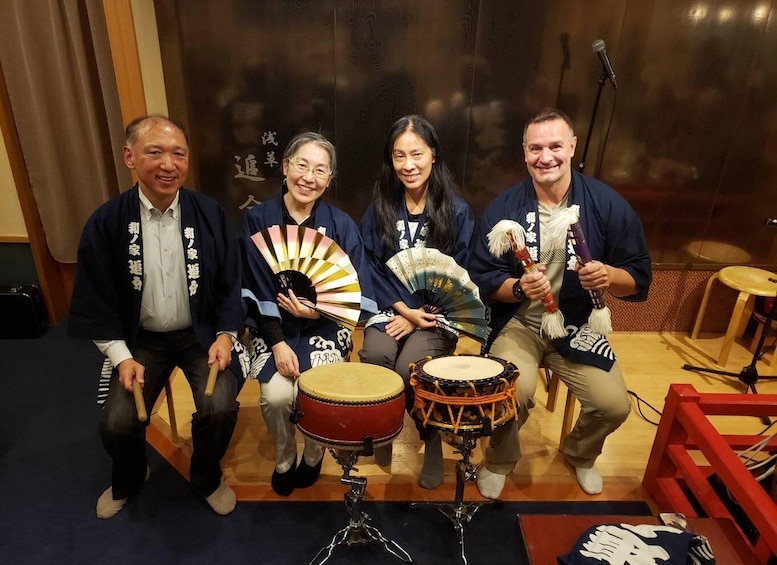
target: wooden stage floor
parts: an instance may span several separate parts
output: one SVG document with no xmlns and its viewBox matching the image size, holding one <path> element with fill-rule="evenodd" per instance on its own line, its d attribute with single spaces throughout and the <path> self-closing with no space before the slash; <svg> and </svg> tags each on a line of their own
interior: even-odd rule
<svg viewBox="0 0 777 565">
<path fill-rule="evenodd" d="M 562 385 L 555 413 L 546 409 L 546 393 L 540 381 L 531 417 L 521 431 L 523 456 L 508 480 L 501 499 L 511 501 L 534 500 L 646 500 L 641 482 L 657 427 L 641 417 L 638 410 L 656 423 L 661 416 L 632 398 L 632 414 L 620 429 L 610 436 L 596 465 L 604 477 L 604 491 L 598 496 L 588 496 L 578 487 L 573 473 L 564 465 L 558 447 L 566 390 Z M 689 372 L 682 369 L 684 363 L 739 373 L 753 358 L 744 341 L 734 343 L 726 368 L 713 364 L 723 338 L 716 335 L 701 335 L 698 340 L 691 340 L 687 334 L 635 333 L 619 332 L 610 336 L 630 390 L 655 408 L 661 411 L 668 386 L 673 383 L 690 383 L 700 392 L 728 392 L 740 395 L 744 387 L 737 378 Z M 240 394 L 240 415 L 230 449 L 222 462 L 227 482 L 234 488 L 239 500 L 341 500 L 347 488 L 339 483 L 343 471 L 330 454 L 325 455 L 321 478 L 313 487 L 295 491 L 290 498 L 276 496 L 269 484 L 274 465 L 273 448 L 258 406 L 258 382 L 248 381 Z M 422 446 L 411 420 L 406 416 L 404 429 L 394 443 L 391 467 L 380 467 L 370 458 L 361 457 L 353 474 L 368 477 L 367 498 L 375 500 L 453 500 L 455 491 L 455 466 L 458 459 L 449 445 L 444 445 L 445 481 L 438 489 L 431 491 L 418 487 L 416 481 L 422 462 Z M 188 385 L 182 375 L 178 374 L 173 379 L 174 401 L 180 439 L 177 444 L 172 443 L 166 401 L 159 402 L 147 434 L 149 443 L 186 476 L 191 448 L 190 424 L 193 405 Z M 714 423 L 724 433 L 756 433 L 764 428 L 757 418 L 721 418 Z M 760 393 L 777 394 L 777 382 L 764 379 L 756 385 Z M 471 483 L 465 487 L 464 500 L 481 500 L 475 484 Z M 474 353 L 477 349 L 473 341 L 461 340 L 458 353 Z M 764 361 L 756 366 L 762 378 L 775 373 Z M 481 441 L 471 460 L 479 462 L 485 440 Z M 773 347 L 766 356 L 767 363 L 774 354 Z M 301 453 L 302 437 L 298 432 L 298 445 Z M 357 332 L 355 347 L 360 346 Z"/>
</svg>

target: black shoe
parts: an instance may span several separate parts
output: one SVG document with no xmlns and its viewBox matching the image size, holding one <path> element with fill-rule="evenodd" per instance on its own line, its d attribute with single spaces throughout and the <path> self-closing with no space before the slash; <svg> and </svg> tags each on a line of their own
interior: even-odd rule
<svg viewBox="0 0 777 565">
<path fill-rule="evenodd" d="M 287 496 L 291 494 L 295 487 L 295 465 L 292 465 L 285 473 L 279 473 L 276 468 L 274 471 L 271 480 L 271 485 L 275 493 L 282 496 Z"/>
<path fill-rule="evenodd" d="M 294 478 L 294 486 L 297 488 L 307 488 L 314 484 L 319 477 L 323 460 L 323 455 L 321 459 L 315 466 L 308 465 L 303 457 L 296 471 Z"/>
</svg>

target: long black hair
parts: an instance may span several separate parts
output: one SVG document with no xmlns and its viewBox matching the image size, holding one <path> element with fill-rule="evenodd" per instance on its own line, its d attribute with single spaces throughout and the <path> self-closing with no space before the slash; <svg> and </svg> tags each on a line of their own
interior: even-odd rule
<svg viewBox="0 0 777 565">
<path fill-rule="evenodd" d="M 426 119 L 418 115 L 409 115 L 401 118 L 392 125 L 384 148 L 380 174 L 374 185 L 373 191 L 376 217 L 383 243 L 389 249 L 396 249 L 398 210 L 399 206 L 405 206 L 405 187 L 398 177 L 393 165 L 393 150 L 397 138 L 407 131 L 413 132 L 429 146 L 435 159 L 428 180 L 425 207 L 429 230 L 426 240 L 427 246 L 435 248 L 446 254 L 451 254 L 454 249 L 455 236 L 453 224 L 453 197 L 457 192 L 454 179 L 443 159 L 439 138 L 435 129 Z"/>
</svg>

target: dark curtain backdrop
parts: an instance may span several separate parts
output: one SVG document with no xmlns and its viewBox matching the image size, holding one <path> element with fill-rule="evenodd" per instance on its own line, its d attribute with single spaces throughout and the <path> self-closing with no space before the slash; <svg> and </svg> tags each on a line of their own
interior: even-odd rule
<svg viewBox="0 0 777 565">
<path fill-rule="evenodd" d="M 51 255 L 60 263 L 75 263 L 80 234 L 86 219 L 101 204 L 132 181 L 122 160 L 123 128 L 102 2 L 97 0 L 4 0 L 0 4 L 0 60 L 31 185 Z"/>
<path fill-rule="evenodd" d="M 306 0 L 155 0 L 170 113 L 189 124 L 195 159 L 191 183 L 221 200 L 237 228 L 246 209 L 279 190 L 279 159 L 292 134 L 303 129 L 321 130 L 337 145 L 340 167 L 338 178 L 327 198 L 359 220 L 368 203 L 386 133 L 393 120 L 409 112 L 425 114 L 439 128 L 444 152 L 465 196 L 477 214 L 501 191 L 526 175 L 521 146 L 523 120 L 545 105 L 558 106 L 572 116 L 578 138 L 579 160 L 593 111 L 602 65 L 590 45 L 603 38 L 617 75 L 619 90 L 604 84 L 584 171 L 605 181 L 629 200 L 642 217 L 656 266 L 709 269 L 718 264 L 746 263 L 775 268 L 777 261 L 777 231 L 764 225 L 765 218 L 777 216 L 777 116 L 774 92 L 777 85 L 777 13 L 774 0 L 699 1 L 681 0 L 551 0 L 539 3 L 522 0 L 388 0 L 384 1 Z"/>
</svg>

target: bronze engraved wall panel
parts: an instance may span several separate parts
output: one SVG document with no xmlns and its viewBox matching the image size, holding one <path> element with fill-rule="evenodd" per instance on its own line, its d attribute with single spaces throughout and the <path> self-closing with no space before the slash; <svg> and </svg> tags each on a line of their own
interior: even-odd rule
<svg viewBox="0 0 777 565">
<path fill-rule="evenodd" d="M 339 173 L 327 197 L 358 220 L 367 206 L 387 130 L 395 119 L 410 112 L 425 114 L 439 129 L 445 158 L 477 215 L 503 189 L 525 176 L 521 144 L 523 121 L 542 106 L 558 106 L 572 116 L 578 138 L 577 158 L 579 162 L 593 112 L 602 65 L 590 45 L 602 38 L 617 75 L 618 89 L 604 83 L 583 172 L 604 180 L 631 202 L 643 220 L 654 263 L 660 267 L 709 269 L 724 264 L 745 263 L 774 268 L 777 263 L 777 231 L 764 225 L 766 217 L 777 217 L 777 115 L 774 105 L 777 70 L 777 31 L 775 1 L 555 0 L 540 3 L 516 0 L 345 1 L 155 0 L 171 116 L 184 120 L 190 130 L 194 158 L 192 184 L 220 199 L 237 227 L 246 208 L 273 195 L 280 185 L 279 161 L 286 143 L 295 132 L 308 128 L 324 132 L 338 148 Z"/>
</svg>

